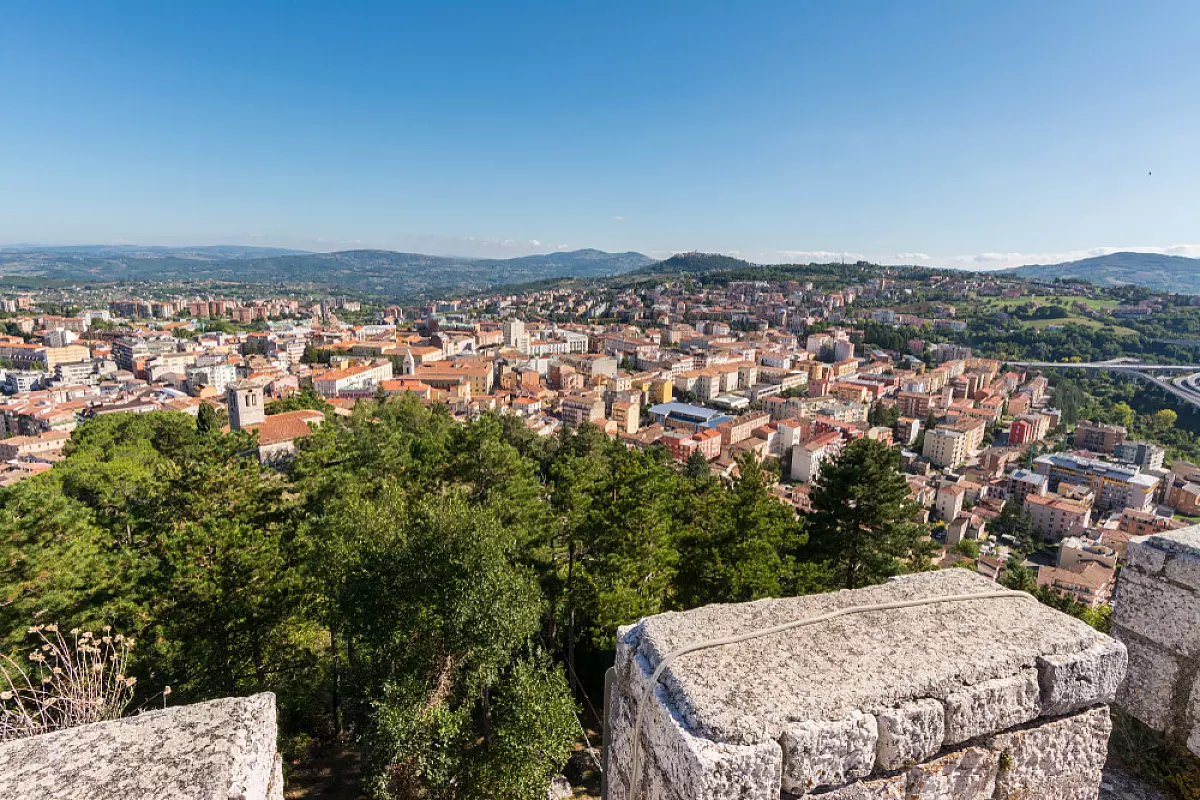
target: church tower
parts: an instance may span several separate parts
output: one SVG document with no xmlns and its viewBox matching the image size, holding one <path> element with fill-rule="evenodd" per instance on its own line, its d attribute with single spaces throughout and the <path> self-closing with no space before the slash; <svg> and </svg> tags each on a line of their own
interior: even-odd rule
<svg viewBox="0 0 1200 800">
<path fill-rule="evenodd" d="M 239 430 L 251 425 L 264 423 L 265 415 L 263 404 L 263 387 L 248 381 L 240 381 L 227 387 L 226 391 L 228 416 L 231 430 Z"/>
</svg>

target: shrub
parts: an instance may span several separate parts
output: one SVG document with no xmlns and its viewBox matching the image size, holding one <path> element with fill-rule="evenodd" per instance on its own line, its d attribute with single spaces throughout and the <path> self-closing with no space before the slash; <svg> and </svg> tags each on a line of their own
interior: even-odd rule
<svg viewBox="0 0 1200 800">
<path fill-rule="evenodd" d="M 28 633 L 37 639 L 27 657 L 28 665 L 8 654 L 0 657 L 0 742 L 36 735 L 74 726 L 120 718 L 131 700 L 136 679 L 125 674 L 134 641 L 119 634 L 113 635 L 107 625 L 99 636 L 90 631 L 71 630 L 69 639 L 63 636 L 55 624 L 30 627 Z"/>
</svg>

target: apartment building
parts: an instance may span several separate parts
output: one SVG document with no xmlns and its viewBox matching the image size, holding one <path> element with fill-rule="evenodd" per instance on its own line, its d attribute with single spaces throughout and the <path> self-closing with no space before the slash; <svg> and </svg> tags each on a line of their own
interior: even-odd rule
<svg viewBox="0 0 1200 800">
<path fill-rule="evenodd" d="M 1039 496 L 1030 494 L 1025 497 L 1024 507 L 1030 514 L 1033 520 L 1034 528 L 1049 538 L 1058 539 L 1079 533 L 1086 529 L 1090 523 L 1091 515 L 1091 505 L 1086 503 L 1052 496 Z"/>
<path fill-rule="evenodd" d="M 1034 463 L 1034 471 L 1049 478 L 1051 491 L 1056 491 L 1062 482 L 1090 486 L 1095 495 L 1095 507 L 1104 511 L 1129 508 L 1136 510 L 1148 510 L 1152 504 L 1159 482 L 1158 478 L 1142 472 L 1137 467 L 1107 462 L 1065 453 L 1054 453 L 1038 457 Z"/>
<path fill-rule="evenodd" d="M 925 436 L 922 455 L 938 467 L 954 469 L 965 464 L 968 454 L 968 438 L 964 432 L 943 427 L 939 427 L 925 432 Z"/>
<path fill-rule="evenodd" d="M 1123 443 L 1127 436 L 1127 431 L 1123 426 L 1107 424 L 1097 424 L 1090 421 L 1080 421 L 1074 432 L 1074 444 L 1076 448 L 1104 454 L 1113 454 L 1117 447 Z"/>
<path fill-rule="evenodd" d="M 587 395 L 570 395 L 562 398 L 560 405 L 560 414 L 563 424 L 572 429 L 580 427 L 584 422 L 599 423 L 604 420 L 604 402 L 600 397 Z"/>
<path fill-rule="evenodd" d="M 795 444 L 792 449 L 792 458 L 790 470 L 791 480 L 809 483 L 816 480 L 819 475 L 821 466 L 824 462 L 840 453 L 843 446 L 841 434 L 833 430 L 815 436 L 808 440 Z"/>
</svg>

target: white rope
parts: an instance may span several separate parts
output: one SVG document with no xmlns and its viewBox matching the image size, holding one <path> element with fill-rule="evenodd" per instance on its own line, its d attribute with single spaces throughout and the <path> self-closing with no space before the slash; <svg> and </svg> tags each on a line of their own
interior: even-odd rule
<svg viewBox="0 0 1200 800">
<path fill-rule="evenodd" d="M 977 593 L 941 596 L 912 600 L 843 608 L 818 616 L 785 623 L 768 628 L 700 642 L 685 646 L 667 654 L 654 671 L 639 701 L 633 734 L 629 790 L 625 800 L 636 800 L 639 791 L 641 730 L 648 701 L 662 674 L 673 662 L 682 656 L 701 650 L 741 643 L 752 639 L 775 634 L 853 614 L 898 609 L 950 602 L 999 598 L 1016 598 L 1037 600 L 1027 593 L 1008 590 L 997 590 Z M 635 661 L 632 668 L 638 668 Z"/>
</svg>

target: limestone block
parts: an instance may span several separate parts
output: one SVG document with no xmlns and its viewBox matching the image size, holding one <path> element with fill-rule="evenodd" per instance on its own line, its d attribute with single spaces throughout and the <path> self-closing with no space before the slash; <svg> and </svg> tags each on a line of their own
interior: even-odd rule
<svg viewBox="0 0 1200 800">
<path fill-rule="evenodd" d="M 1051 716 L 1058 716 L 1101 703 L 1109 703 L 1115 700 L 1118 688 L 1126 673 L 1128 659 L 1125 646 L 1118 641 L 1109 639 L 1098 643 L 1083 651 L 1061 655 L 1040 656 L 1037 660 L 1041 695 L 1041 714 Z"/>
<path fill-rule="evenodd" d="M 273 693 L 264 693 L 245 698 L 229 698 L 157 711 L 113 721 L 96 723 L 0 744 L 0 797 L 51 800 L 153 800 L 184 797 L 188 800 L 282 800 L 281 765 L 276 750 L 276 713 Z"/>
<path fill-rule="evenodd" d="M 1101 772 L 1107 756 L 1107 742 L 1112 727 L 1107 707 L 1098 707 L 1072 716 L 1064 717 L 1019 730 L 1000 734 L 990 739 L 987 746 L 1000 753 L 1001 768 L 997 780 L 995 800 L 1025 800 L 1036 797 L 1042 800 L 1095 800 L 1101 780 Z"/>
<path fill-rule="evenodd" d="M 992 733 L 1035 719 L 1039 714 L 1039 686 L 1037 670 L 1027 669 L 1013 676 L 996 679 L 967 687 L 945 698 L 945 745 L 957 744 L 981 735 Z"/>
<path fill-rule="evenodd" d="M 876 714 L 878 729 L 878 741 L 876 753 L 877 768 L 888 771 L 904 768 L 925 760 L 936 754 L 940 749 L 945 736 L 944 709 L 941 702 L 931 699 L 922 699 Z"/>
<path fill-rule="evenodd" d="M 1196 624 L 1200 617 L 1200 594 L 1170 584 L 1158 578 L 1144 576 L 1132 570 L 1122 571 L 1117 598 L 1114 605 L 1113 624 L 1131 630 L 1187 658 L 1200 655 L 1200 625 Z"/>
<path fill-rule="evenodd" d="M 1167 559 L 1161 575 L 1175 582 L 1191 588 L 1200 591 L 1200 554 L 1192 553 L 1177 553 Z"/>
<path fill-rule="evenodd" d="M 778 800 L 782 757 L 778 743 L 770 740 L 754 745 L 739 745 L 715 742 L 692 734 L 672 707 L 667 689 L 659 683 L 649 703 L 641 729 L 639 799 L 647 800 L 716 800 L 733 796 L 750 800 Z M 629 661 L 621 672 L 615 698 L 609 709 L 613 723 L 609 757 L 610 800 L 623 800 L 627 797 L 632 757 L 632 733 L 636 722 L 637 704 L 650 673 L 644 659 L 638 656 Z"/>
<path fill-rule="evenodd" d="M 1166 551 L 1156 546 L 1149 536 L 1131 538 L 1127 546 L 1125 569 L 1132 568 L 1150 574 L 1156 574 L 1162 571 L 1168 556 Z"/>
<path fill-rule="evenodd" d="M 1001 761 L 998 753 L 977 747 L 971 747 L 933 761 L 911 767 L 906 774 L 906 797 L 918 800 L 992 800 Z"/>
<path fill-rule="evenodd" d="M 953 752 L 932 761 L 914 766 L 896 775 L 881 779 L 856 783 L 818 795 L 823 800 L 991 800 L 995 789 L 999 765 L 999 754 L 981 747 L 971 747 Z"/>
<path fill-rule="evenodd" d="M 1128 676 L 1118 689 L 1117 703 L 1120 707 L 1155 730 L 1166 731 L 1172 721 L 1175 687 L 1180 676 L 1180 662 L 1175 656 L 1163 648 L 1136 636 L 1126 634 L 1119 628 L 1114 627 L 1113 635 L 1125 644 L 1128 652 Z"/>
<path fill-rule="evenodd" d="M 834 786 L 869 776 L 874 766 L 877 740 L 877 724 L 874 716 L 862 713 L 856 713 L 845 719 L 831 722 L 817 721 L 796 722 L 786 727 L 780 740 L 783 753 L 782 788 L 788 792 L 803 793 L 819 787 Z"/>
</svg>

